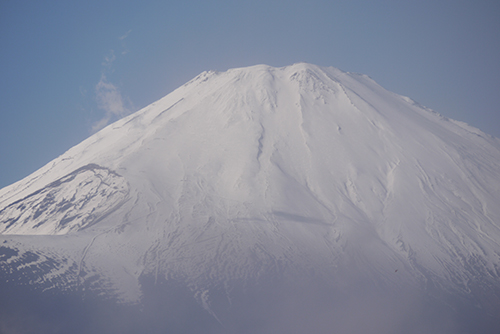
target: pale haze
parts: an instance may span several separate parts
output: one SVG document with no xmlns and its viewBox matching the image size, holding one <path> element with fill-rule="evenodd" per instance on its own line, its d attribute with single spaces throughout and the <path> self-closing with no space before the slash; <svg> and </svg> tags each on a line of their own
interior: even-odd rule
<svg viewBox="0 0 500 334">
<path fill-rule="evenodd" d="M 303 61 L 323 66 L 334 66 L 344 71 L 366 74 L 391 91 L 407 96 L 447 117 L 463 121 L 493 136 L 500 137 L 499 123 L 500 31 L 500 4 L 496 1 L 314 1 L 143 1 L 139 2 L 123 1 L 32 2 L 4 1 L 0 3 L 0 186 L 4 187 L 25 177 L 106 125 L 153 102 L 205 70 L 224 71 L 231 68 L 263 64 L 280 67 Z"/>
</svg>

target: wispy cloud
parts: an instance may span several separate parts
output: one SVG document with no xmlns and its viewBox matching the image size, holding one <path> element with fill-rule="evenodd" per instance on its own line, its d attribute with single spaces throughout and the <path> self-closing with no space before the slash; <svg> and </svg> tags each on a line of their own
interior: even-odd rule
<svg viewBox="0 0 500 334">
<path fill-rule="evenodd" d="M 119 40 L 123 40 L 127 38 L 128 36 L 132 31 L 133 30 L 130 30 L 128 31 L 123 35 L 118 38 Z"/>
<path fill-rule="evenodd" d="M 129 35 L 132 31 L 133 30 L 129 30 L 123 35 L 117 38 L 120 40 L 122 49 L 121 54 L 123 55 L 128 53 L 129 51 L 126 44 L 125 40 Z"/>
<path fill-rule="evenodd" d="M 132 104 L 128 98 L 123 96 L 118 87 L 108 81 L 105 74 L 102 74 L 100 80 L 95 88 L 96 101 L 99 109 L 103 110 L 105 113 L 103 118 L 96 122 L 92 127 L 93 132 L 97 131 L 105 127 L 110 122 L 118 119 L 131 113 L 130 105 Z"/>
<path fill-rule="evenodd" d="M 118 87 L 108 80 L 107 74 L 110 74 L 114 72 L 114 64 L 117 59 L 117 55 L 112 48 L 103 59 L 102 64 L 101 78 L 95 87 L 95 98 L 98 108 L 104 112 L 104 116 L 92 125 L 92 132 L 98 131 L 108 125 L 109 123 L 119 119 L 131 113 L 133 109 L 133 105 L 129 98 L 123 95 Z M 125 43 L 125 40 L 133 30 L 129 30 L 124 34 L 118 37 L 122 48 L 121 55 L 128 53 Z"/>
<path fill-rule="evenodd" d="M 105 56 L 103 62 L 102 61 L 102 66 L 109 69 L 112 67 L 113 63 L 116 59 L 116 57 L 113 49 L 111 49 L 109 53 Z"/>
</svg>

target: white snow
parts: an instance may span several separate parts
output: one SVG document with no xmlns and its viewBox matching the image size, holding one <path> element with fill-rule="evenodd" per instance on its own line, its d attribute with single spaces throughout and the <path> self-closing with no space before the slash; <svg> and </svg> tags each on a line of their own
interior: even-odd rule
<svg viewBox="0 0 500 334">
<path fill-rule="evenodd" d="M 424 279 L 440 279 L 451 284 L 453 289 L 467 290 L 467 285 L 480 274 L 499 281 L 500 242 L 500 141 L 464 124 L 446 119 L 406 98 L 387 91 L 366 76 L 301 63 L 279 69 L 263 65 L 230 70 L 223 73 L 205 72 L 155 103 L 103 129 L 28 177 L 0 191 L 0 217 L 29 217 L 33 212 L 14 209 L 13 202 L 37 205 L 27 201 L 29 195 L 84 166 L 94 164 L 117 173 L 119 198 L 114 199 L 103 193 L 91 204 L 81 207 L 81 217 L 88 217 L 101 208 L 106 217 L 94 224 L 76 223 L 62 230 L 53 225 L 35 227 L 39 220 L 0 229 L 4 239 L 28 244 L 35 238 L 9 234 L 67 234 L 65 239 L 50 238 L 52 248 L 59 247 L 60 254 L 81 252 L 80 265 L 104 275 L 116 289 L 131 299 L 137 298 L 137 278 L 142 273 L 167 276 L 174 274 L 182 275 L 198 288 L 205 304 L 210 282 L 241 278 L 257 278 L 273 265 L 289 272 L 306 272 L 312 268 L 319 272 L 330 273 L 346 263 L 366 268 L 366 276 L 376 273 L 389 284 Z M 87 174 L 79 174 L 82 179 L 69 185 L 55 197 L 86 196 L 95 193 L 79 186 Z M 83 246 L 56 240 L 78 239 L 82 235 L 91 240 Z M 398 278 L 392 274 L 399 267 Z"/>
</svg>

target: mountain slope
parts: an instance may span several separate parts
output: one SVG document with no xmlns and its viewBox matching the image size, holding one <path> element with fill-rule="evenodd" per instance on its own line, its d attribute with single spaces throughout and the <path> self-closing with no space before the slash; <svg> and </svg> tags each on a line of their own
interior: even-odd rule
<svg viewBox="0 0 500 334">
<path fill-rule="evenodd" d="M 302 282 L 319 279 L 330 288 L 348 291 L 372 285 L 382 290 L 396 287 L 430 292 L 441 291 L 478 302 L 483 308 L 498 310 L 500 283 L 500 141 L 460 122 L 447 119 L 406 98 L 387 91 L 365 76 L 307 64 L 298 64 L 280 69 L 262 65 L 219 73 L 207 71 L 153 104 L 103 129 L 25 179 L 0 190 L 1 270 L 7 280 L 24 276 L 21 283 L 53 291 L 90 289 L 128 301 L 139 301 L 148 277 L 154 285 L 175 280 L 182 281 L 196 300 L 212 317 L 225 324 L 216 314 L 226 307 L 213 305 L 229 302 L 240 284 L 266 283 L 284 276 Z"/>
</svg>

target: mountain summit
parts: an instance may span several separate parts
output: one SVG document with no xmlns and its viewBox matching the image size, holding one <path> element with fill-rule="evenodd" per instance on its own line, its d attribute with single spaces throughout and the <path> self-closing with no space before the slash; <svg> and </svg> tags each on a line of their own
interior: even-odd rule
<svg viewBox="0 0 500 334">
<path fill-rule="evenodd" d="M 160 100 L 98 132 L 26 178 L 0 190 L 0 263 L 1 293 L 10 296 L 6 291 L 42 291 L 41 295 L 70 295 L 87 300 L 116 299 L 118 305 L 144 305 L 136 323 L 147 324 L 149 332 L 167 330 L 240 333 L 295 332 L 405 332 L 450 333 L 476 331 L 480 324 L 499 324 L 500 304 L 500 140 L 460 122 L 447 119 L 407 98 L 387 91 L 366 76 L 302 63 L 280 68 L 261 65 L 222 72 L 205 72 Z M 3 305 L 3 324 L 18 309 Z M 444 324 L 432 317 L 434 310 L 447 319 Z M 167 316 L 164 322 L 143 320 Z M 195 318 L 204 325 L 189 328 Z M 460 322 L 463 313 L 471 316 Z"/>
</svg>

